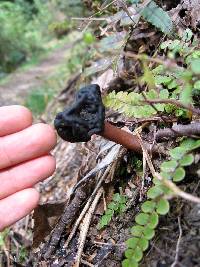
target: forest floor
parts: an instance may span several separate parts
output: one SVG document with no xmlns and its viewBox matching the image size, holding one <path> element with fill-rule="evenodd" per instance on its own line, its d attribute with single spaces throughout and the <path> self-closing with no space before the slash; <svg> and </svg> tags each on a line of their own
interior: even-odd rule
<svg viewBox="0 0 200 267">
<path fill-rule="evenodd" d="M 29 92 L 35 88 L 41 87 L 48 78 L 50 76 L 65 62 L 65 56 L 72 44 L 67 43 L 63 46 L 57 48 L 41 61 L 40 63 L 25 70 L 21 69 L 9 75 L 6 79 L 0 86 L 0 106 L 2 105 L 23 104 Z"/>
<path fill-rule="evenodd" d="M 171 129 L 176 125 L 187 125 L 199 123 L 200 94 L 194 95 L 192 100 L 198 113 L 191 112 L 191 107 L 186 106 L 181 116 L 173 110 L 169 113 L 165 111 L 145 116 L 140 119 L 132 113 L 131 117 L 123 115 L 111 107 L 107 107 L 106 118 L 118 127 L 122 127 L 126 130 L 140 129 L 142 140 L 162 146 L 166 152 L 150 157 L 145 149 L 141 155 L 110 142 L 96 135 L 88 143 L 71 143 L 65 142 L 59 138 L 56 148 L 52 152 L 56 159 L 57 165 L 56 172 L 49 178 L 36 186 L 41 194 L 40 204 L 33 213 L 17 223 L 3 235 L 3 252 L 0 256 L 0 266 L 41 267 L 88 267 L 121 267 L 125 256 L 134 260 L 122 266 L 135 267 L 200 267 L 200 261 L 200 179 L 200 146 L 191 149 L 191 141 L 184 132 L 181 137 L 166 139 L 156 142 L 156 133 L 165 127 Z M 194 19 L 195 8 L 200 6 L 191 2 L 197 2 L 184 0 L 172 6 L 172 2 L 167 0 L 168 5 L 162 7 L 168 10 L 171 17 L 175 18 L 177 31 L 180 35 L 174 41 L 165 36 L 149 23 L 143 20 L 130 32 L 128 40 L 126 32 L 129 27 L 124 27 L 123 43 L 127 42 L 125 48 L 115 52 L 118 58 L 122 58 L 117 64 L 118 74 L 102 91 L 102 95 L 107 95 L 114 90 L 120 93 L 121 103 L 125 100 L 121 97 L 131 92 L 135 96 L 147 91 L 147 87 L 151 87 L 152 78 L 159 75 L 152 74 L 158 64 L 167 68 L 156 78 L 169 78 L 177 84 L 168 88 L 168 84 L 161 84 L 154 86 L 157 91 L 168 91 L 170 98 L 175 90 L 185 91 L 185 81 L 182 77 L 188 77 L 188 70 L 192 73 L 192 77 L 199 80 L 199 68 L 196 76 L 191 70 L 191 65 L 185 63 L 183 50 L 174 51 L 174 59 L 165 47 L 164 53 L 160 48 L 160 44 L 182 44 L 179 48 L 187 47 L 193 56 L 197 57 L 200 67 L 199 33 L 196 29 L 198 25 L 188 23 Z M 29 91 L 45 84 L 45 80 L 66 60 L 66 55 L 72 57 L 69 46 L 65 46 L 56 50 L 38 65 L 22 73 L 17 72 L 0 87 L 1 100 L 3 104 L 12 104 L 14 100 L 23 103 Z M 64 78 L 72 78 L 58 87 L 63 90 L 57 94 L 48 105 L 42 117 L 43 122 L 51 123 L 56 114 L 70 105 L 73 101 L 76 90 L 82 84 L 94 82 L 94 78 L 105 83 L 106 77 L 110 76 L 111 69 L 105 70 L 99 58 L 104 60 L 104 54 L 97 53 L 97 63 L 90 62 L 86 67 L 91 66 L 94 70 L 93 77 L 85 77 L 76 71 L 70 71 L 74 76 Z M 183 192 L 188 192 L 190 201 L 193 195 L 199 200 L 194 203 L 187 200 L 189 198 L 177 198 L 177 191 L 170 192 L 155 180 L 153 168 L 160 173 L 161 163 L 169 164 L 169 159 L 173 158 L 173 154 L 168 154 L 176 148 L 181 151 L 180 145 L 183 138 L 188 139 L 188 149 L 192 154 L 192 162 L 184 164 L 184 180 L 175 181 Z M 152 203 L 153 199 L 170 201 L 170 209 L 160 213 L 156 210 L 145 211 L 143 204 L 148 201 Z M 149 220 L 145 224 L 143 220 L 138 223 L 136 219 L 139 214 L 153 222 L 153 226 L 149 226 L 150 234 L 132 234 L 130 230 L 135 226 L 146 225 L 148 230 Z M 114 38 L 111 45 L 106 42 L 99 42 L 103 47 L 108 52 L 111 46 L 114 55 L 113 43 L 121 34 L 121 28 L 113 27 Z M 141 53 L 148 55 L 148 60 L 142 63 L 148 63 L 147 73 L 143 74 Z M 182 33 L 187 30 L 191 35 L 191 40 L 183 41 Z M 149 197 L 148 193 L 153 187 L 158 189 L 158 196 Z M 171 172 L 170 180 L 180 162 L 176 161 L 176 167 L 168 167 Z M 199 134 L 189 134 L 195 144 L 199 139 Z M 96 71 L 100 66 L 104 73 L 97 77 Z M 186 76 L 175 76 L 180 68 Z M 147 80 L 147 85 L 138 83 L 143 78 Z M 152 214 L 159 214 L 159 219 L 152 219 Z M 100 230 L 99 223 L 103 220 L 104 227 Z M 136 106 L 144 106 L 144 101 L 140 101 Z M 126 241 L 131 239 L 130 250 Z M 135 250 L 134 241 L 140 242 Z M 120 17 L 120 22 L 117 18 L 116 26 L 124 19 Z M 87 181 L 80 184 L 74 189 L 81 180 Z M 147 112 L 153 106 L 149 104 Z M 180 93 L 175 93 L 177 100 Z M 124 103 L 130 107 L 130 102 Z M 83 48 L 82 53 L 87 54 Z M 165 182 L 169 179 L 162 178 Z M 133 57 L 129 57 L 131 51 Z M 124 196 L 126 200 L 124 206 Z"/>
</svg>

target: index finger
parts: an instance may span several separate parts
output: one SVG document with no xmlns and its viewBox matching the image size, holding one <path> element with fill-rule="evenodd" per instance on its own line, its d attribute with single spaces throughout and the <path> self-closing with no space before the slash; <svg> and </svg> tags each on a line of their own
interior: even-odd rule
<svg viewBox="0 0 200 267">
<path fill-rule="evenodd" d="M 14 106 L 6 106 L 0 107 L 0 137 L 11 134 L 15 133 L 24 129 L 28 127 L 32 124 L 32 115 L 30 111 L 25 107 L 16 105 L 12 105 Z"/>
</svg>

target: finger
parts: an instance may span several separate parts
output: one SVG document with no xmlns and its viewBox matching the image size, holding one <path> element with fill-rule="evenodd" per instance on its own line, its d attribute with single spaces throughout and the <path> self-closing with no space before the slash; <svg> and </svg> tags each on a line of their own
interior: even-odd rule
<svg viewBox="0 0 200 267">
<path fill-rule="evenodd" d="M 35 184 L 43 180 L 52 175 L 55 170 L 56 165 L 54 157 L 47 155 L 24 163 L 8 169 L 6 170 L 0 171 L 0 182 L 1 186 L 0 193 L 0 199 L 2 199 L 8 197 L 8 196 L 24 189 L 33 187 Z"/>
<path fill-rule="evenodd" d="M 32 115 L 30 111 L 26 108 L 22 106 L 16 106 L 8 106 L 0 107 L 0 136 L 4 136 L 10 134 L 20 131 L 26 128 L 32 124 Z"/>
<path fill-rule="evenodd" d="M 46 124 L 36 124 L 27 128 L 20 132 L 0 138 L 0 169 L 6 168 L 41 156 L 48 154 L 52 150 L 56 143 L 56 136 L 55 132 L 52 127 Z"/>
<path fill-rule="evenodd" d="M 39 193 L 34 189 L 30 188 L 16 193 L 2 200 L 0 200 L 0 231 L 1 231 L 6 227 L 11 225 L 25 216 L 31 212 L 37 205 L 39 201 Z"/>
</svg>

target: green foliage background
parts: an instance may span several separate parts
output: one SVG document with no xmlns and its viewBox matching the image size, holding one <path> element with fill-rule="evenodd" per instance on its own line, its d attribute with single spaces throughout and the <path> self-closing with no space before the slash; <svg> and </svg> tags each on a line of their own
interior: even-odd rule
<svg viewBox="0 0 200 267">
<path fill-rule="evenodd" d="M 17 68 L 22 63 L 41 53 L 46 49 L 45 45 L 48 41 L 57 36 L 52 30 L 52 25 L 56 25 L 56 29 L 62 26 L 66 27 L 68 30 L 70 24 L 69 17 L 79 15 L 83 13 L 83 9 L 81 1 L 68 1 L 52 0 L 48 1 L 40 0 L 34 0 L 30 1 L 22 0 L 16 0 L 14 1 L 1 1 L 0 4 L 0 77 L 7 73 L 11 72 Z"/>
</svg>

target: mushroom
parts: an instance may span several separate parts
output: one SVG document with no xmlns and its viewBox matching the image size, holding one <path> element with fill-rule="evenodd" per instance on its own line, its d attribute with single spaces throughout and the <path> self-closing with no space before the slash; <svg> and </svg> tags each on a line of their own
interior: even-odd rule
<svg viewBox="0 0 200 267">
<path fill-rule="evenodd" d="M 105 108 L 102 102 L 100 88 L 97 84 L 93 84 L 82 88 L 77 92 L 74 104 L 60 113 L 58 113 L 55 119 L 54 124 L 59 136 L 63 139 L 70 142 L 86 142 L 90 140 L 93 134 L 98 134 L 105 138 L 110 140 L 138 153 L 142 153 L 142 149 L 139 141 L 137 137 L 132 134 L 114 126 L 106 121 L 105 120 Z M 149 144 L 146 144 L 147 150 L 151 150 Z"/>
</svg>

